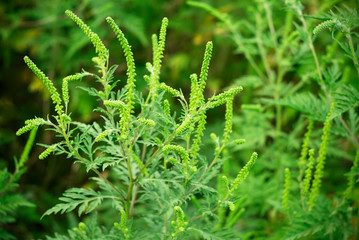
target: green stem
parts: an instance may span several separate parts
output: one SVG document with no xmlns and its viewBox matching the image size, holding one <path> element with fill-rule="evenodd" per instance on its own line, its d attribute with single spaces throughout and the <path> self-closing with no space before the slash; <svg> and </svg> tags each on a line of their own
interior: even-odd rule
<svg viewBox="0 0 359 240">
<path fill-rule="evenodd" d="M 267 59 L 267 54 L 265 49 L 263 45 L 261 33 L 262 32 L 261 25 L 262 25 L 261 23 L 262 21 L 260 13 L 258 13 L 254 16 L 256 16 L 256 25 L 257 29 L 256 34 L 256 39 L 260 54 L 261 58 L 265 68 L 267 75 L 267 79 L 271 79 L 272 77 L 272 71 L 270 67 L 269 63 Z"/>
<path fill-rule="evenodd" d="M 357 59 L 355 51 L 354 46 L 351 35 L 350 33 L 347 33 L 346 36 L 348 40 L 351 52 L 353 56 L 353 61 L 355 66 L 357 70 L 358 76 L 359 74 L 359 66 L 358 59 Z"/>
<path fill-rule="evenodd" d="M 218 152 L 215 156 L 211 163 L 206 169 L 205 171 L 201 176 L 196 182 L 197 183 L 199 183 L 204 177 L 217 161 L 217 160 L 225 146 L 226 145 L 222 145 L 222 146 L 218 151 Z M 184 197 L 191 193 L 194 190 L 195 186 L 193 185 Z"/>
<path fill-rule="evenodd" d="M 264 10 L 265 8 L 268 23 L 271 34 L 272 40 L 274 44 L 275 49 L 278 49 L 278 45 L 276 37 L 276 34 L 273 22 L 271 9 L 270 8 L 268 2 L 265 2 L 264 5 Z"/>
<path fill-rule="evenodd" d="M 160 147 L 158 147 L 148 160 L 146 162 L 143 167 L 142 167 L 134 180 L 134 182 L 136 182 L 145 169 L 153 159 L 160 151 Z M 165 145 L 171 141 L 172 141 L 175 136 L 175 131 L 164 143 L 163 145 Z"/>
<path fill-rule="evenodd" d="M 318 59 L 316 53 L 313 43 L 311 35 L 308 31 L 308 28 L 304 18 L 302 12 L 299 12 L 300 18 L 301 21 L 307 33 L 308 37 L 309 45 L 313 55 L 315 62 L 319 78 L 320 78 L 322 87 L 325 94 L 327 98 L 329 103 L 331 104 L 332 102 L 331 96 L 329 95 L 325 86 L 324 81 L 322 76 Z M 341 116 L 339 116 L 339 119 L 342 124 L 352 138 L 353 143 L 355 144 L 358 149 L 359 147 L 359 141 L 352 131 L 351 131 L 349 127 Z"/>
<path fill-rule="evenodd" d="M 67 145 L 71 152 L 75 153 L 76 157 L 86 165 L 86 161 L 84 159 L 78 152 L 71 144 L 67 135 L 64 129 L 61 129 L 57 126 L 51 122 L 47 122 L 51 125 L 57 129 L 64 137 Z M 122 194 L 118 188 L 117 188 L 105 177 L 96 169 L 92 167 L 91 168 L 92 172 L 93 171 L 102 179 L 108 184 L 109 184 L 111 188 L 113 188 L 126 202 L 126 197 Z"/>
</svg>

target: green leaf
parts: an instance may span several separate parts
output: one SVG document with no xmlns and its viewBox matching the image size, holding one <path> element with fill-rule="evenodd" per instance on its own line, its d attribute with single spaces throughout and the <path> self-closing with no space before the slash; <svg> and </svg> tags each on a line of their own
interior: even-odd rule
<svg viewBox="0 0 359 240">
<path fill-rule="evenodd" d="M 42 217 L 55 213 L 61 212 L 61 214 L 72 211 L 77 207 L 79 207 L 78 212 L 79 216 L 83 213 L 89 213 L 95 209 L 99 205 L 100 205 L 104 197 L 100 192 L 97 192 L 92 189 L 77 188 L 67 189 L 63 196 L 58 199 L 64 203 L 60 203 L 45 212 Z"/>
<path fill-rule="evenodd" d="M 326 116 L 329 110 L 329 106 L 327 102 L 321 99 L 319 99 L 309 92 L 304 92 L 306 93 L 299 93 L 294 95 L 290 95 L 286 98 L 275 101 L 276 100 L 265 100 L 268 102 L 272 102 L 272 103 L 288 107 L 296 110 L 300 112 L 304 113 L 304 115 L 311 119 L 324 122 L 326 118 Z"/>
<path fill-rule="evenodd" d="M 339 116 L 349 110 L 358 106 L 359 104 L 359 93 L 353 86 L 349 85 L 343 85 L 338 91 L 334 93 L 334 97 L 333 101 L 335 104 L 335 108 L 333 113 L 330 119 L 333 119 Z"/>
</svg>

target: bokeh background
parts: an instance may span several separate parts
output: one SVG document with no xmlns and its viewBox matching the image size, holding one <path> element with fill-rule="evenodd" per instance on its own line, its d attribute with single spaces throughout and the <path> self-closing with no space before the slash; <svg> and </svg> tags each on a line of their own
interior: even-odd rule
<svg viewBox="0 0 359 240">
<path fill-rule="evenodd" d="M 83 19 L 103 40 L 110 50 L 111 63 L 120 65 L 116 73 L 119 78 L 124 78 L 126 66 L 120 45 L 104 19 L 110 15 L 123 30 L 133 49 L 137 70 L 137 76 L 141 76 L 146 72 L 145 63 L 152 60 L 151 43 L 151 34 L 158 32 L 163 17 L 168 17 L 169 23 L 161 80 L 173 87 L 180 88 L 188 95 L 190 85 L 189 74 L 199 73 L 206 41 L 214 41 L 214 50 L 206 92 L 207 96 L 237 84 L 240 77 L 254 73 L 242 52 L 238 51 L 228 31 L 220 24 L 216 18 L 204 11 L 187 5 L 185 0 L 85 0 L 81 1 L 69 0 L 13 0 L 0 2 L 0 168 L 13 169 L 13 156 L 20 156 L 27 138 L 26 134 L 18 137 L 14 134 L 23 124 L 26 119 L 36 116 L 45 117 L 52 114 L 48 93 L 40 81 L 27 67 L 23 60 L 24 55 L 29 56 L 60 89 L 62 77 L 82 70 L 93 71 L 93 65 L 90 59 L 96 54 L 87 37 L 82 32 L 64 13 L 66 9 L 70 9 Z M 28 171 L 21 178 L 19 191 L 37 207 L 21 209 L 18 213 L 17 222 L 6 227 L 20 239 L 38 239 L 55 231 L 63 233 L 68 229 L 77 225 L 79 218 L 74 214 L 48 216 L 40 220 L 41 215 L 56 203 L 59 196 L 69 187 L 79 187 L 91 184 L 88 180 L 89 175 L 80 167 L 64 156 L 51 156 L 42 162 L 37 157 L 44 149 L 40 146 L 34 146 L 27 164 Z M 253 141 L 237 155 L 247 155 L 252 151 L 260 151 L 273 141 L 273 111 L 269 110 L 259 119 L 250 112 L 245 117 L 237 119 L 237 124 L 254 123 L 246 129 L 252 136 Z M 220 11 L 230 14 L 235 20 L 252 22 L 257 5 L 251 0 L 209 0 L 205 1 Z M 71 84 L 71 99 L 70 110 L 74 119 L 85 122 L 90 122 L 98 117 L 91 111 L 96 104 L 96 100 Z M 235 113 L 240 116 L 245 113 L 239 109 L 242 104 L 258 104 L 254 97 L 261 95 L 263 89 L 256 79 L 247 79 L 248 87 L 235 103 Z M 302 1 L 308 14 L 327 11 L 335 4 L 346 4 L 352 8 L 358 8 L 358 1 L 352 0 L 340 1 L 315 1 Z M 223 127 L 223 108 L 209 113 L 207 132 L 219 132 Z M 281 26 L 285 15 L 284 3 L 273 8 L 274 26 Z M 292 111 L 288 111 L 283 121 L 283 131 L 291 131 L 297 115 Z M 51 133 L 39 130 L 36 139 L 38 143 L 52 144 L 55 136 Z M 318 52 L 325 52 L 325 46 L 332 41 L 329 32 L 317 41 Z M 294 70 L 286 76 L 285 81 L 298 81 L 299 70 Z M 77 86 L 93 86 L 94 80 L 83 79 Z M 263 218 L 270 221 L 272 213 L 267 209 L 261 209 Z M 144 87 L 145 81 L 139 77 L 137 81 L 139 90 Z M 250 28 L 243 27 L 243 36 L 251 35 Z M 306 85 L 307 89 L 318 91 L 318 85 Z M 239 136 L 244 127 L 237 127 L 236 130 Z M 234 170 L 239 169 L 241 164 L 236 163 Z M 277 6 L 276 1 L 267 1 Z M 269 58 L 269 62 L 274 65 L 274 60 Z M 295 146 L 299 148 L 299 137 Z M 260 201 L 253 195 L 253 201 Z M 261 126 L 256 130 L 256 124 Z M 263 182 L 267 181 L 265 176 Z"/>
</svg>

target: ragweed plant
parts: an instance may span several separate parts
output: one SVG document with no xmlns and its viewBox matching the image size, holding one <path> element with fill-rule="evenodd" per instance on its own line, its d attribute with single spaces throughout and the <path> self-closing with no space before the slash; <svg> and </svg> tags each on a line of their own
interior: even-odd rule
<svg viewBox="0 0 359 240">
<path fill-rule="evenodd" d="M 234 151 L 252 146 L 260 146 L 261 161 L 247 180 L 248 188 L 241 191 L 248 199 L 235 207 L 251 209 L 243 214 L 241 227 L 250 233 L 241 235 L 242 239 L 261 239 L 265 238 L 282 239 L 301 239 L 311 237 L 315 239 L 340 239 L 357 238 L 356 223 L 351 223 L 357 219 L 357 201 L 353 201 L 352 181 L 350 177 L 346 188 L 337 183 L 346 179 L 344 175 L 349 168 L 344 169 L 342 163 L 354 160 L 353 153 L 359 149 L 358 106 L 358 60 L 357 38 L 358 16 L 355 9 L 343 6 L 335 7 L 333 1 L 319 2 L 316 7 L 308 1 L 292 0 L 279 1 L 258 0 L 238 3 L 215 3 L 211 5 L 206 1 L 187 1 L 188 5 L 201 9 L 212 16 L 211 20 L 220 22 L 213 31 L 219 38 L 229 35 L 236 49 L 235 53 L 246 59 L 248 64 L 244 65 L 242 61 L 237 63 L 239 78 L 235 79 L 232 86 L 246 85 L 249 93 L 248 98 L 243 100 L 242 109 L 246 114 L 234 118 L 234 136 L 246 136 L 247 142 L 245 146 L 230 148 Z M 327 39 L 321 37 L 329 30 L 334 41 L 329 38 L 329 44 L 325 49 L 321 46 Z M 223 212 L 219 214 L 222 221 L 221 226 L 227 225 L 225 216 L 229 214 Z M 348 203 L 346 197 L 347 191 L 352 196 Z M 285 228 L 277 228 L 280 224 L 288 226 Z M 355 176 L 355 172 L 350 171 L 349 176 Z M 333 171 L 334 166 L 342 171 Z M 328 10 L 330 14 L 322 14 Z M 308 15 L 309 9 L 313 15 Z M 219 189 L 224 184 L 218 184 Z M 289 175 L 296 176 L 296 180 Z M 330 7 L 336 10 L 329 11 Z M 349 189 L 343 194 L 344 189 Z"/>
<path fill-rule="evenodd" d="M 16 222 L 17 214 L 20 209 L 22 210 L 25 207 L 34 207 L 34 204 L 30 202 L 23 196 L 15 192 L 15 189 L 19 186 L 18 182 L 21 176 L 25 173 L 26 169 L 25 165 L 29 158 L 29 155 L 35 141 L 37 131 L 36 127 L 31 130 L 31 131 L 20 159 L 14 158 L 15 168 L 14 172 L 10 172 L 7 168 L 0 170 L 0 235 L 0 239 L 17 239 L 13 234 L 17 231 L 10 227 L 12 223 Z"/>
<path fill-rule="evenodd" d="M 176 90 L 160 79 L 161 66 L 164 53 L 168 19 L 163 19 L 159 36 L 152 35 L 153 53 L 153 62 L 146 64 L 149 74 L 139 78 L 136 74 L 136 68 L 131 47 L 123 33 L 111 17 L 106 19 L 119 41 L 124 54 L 127 66 L 127 78 L 123 88 L 119 89 L 113 77 L 118 65 L 110 65 L 110 52 L 96 33 L 71 11 L 66 11 L 67 15 L 77 24 L 88 37 L 95 49 L 97 55 L 92 59 L 98 70 L 97 74 L 85 71 L 64 77 L 62 87 L 62 97 L 54 85 L 36 65 L 28 57 L 24 58 L 26 64 L 43 82 L 49 91 L 55 110 L 54 115 L 46 119 L 38 118 L 27 120 L 24 127 L 16 133 L 19 135 L 43 125 L 56 132 L 59 140 L 42 152 L 38 158 L 43 159 L 50 154 L 65 154 L 67 158 L 85 166 L 88 172 L 93 172 L 98 176 L 92 178 L 98 187 L 94 189 L 90 188 L 69 188 L 60 199 L 61 202 L 44 213 L 43 217 L 50 214 L 70 212 L 76 209 L 79 215 L 91 213 L 105 201 L 112 202 L 113 228 L 104 236 L 101 229 L 97 235 L 91 235 L 89 227 L 84 223 L 80 223 L 79 227 L 70 231 L 70 236 L 76 238 L 113 237 L 117 239 L 175 239 L 229 237 L 233 236 L 229 228 L 215 230 L 215 221 L 210 225 L 205 220 L 214 217 L 220 208 L 228 208 L 235 210 L 234 204 L 240 198 L 236 191 L 247 177 L 257 158 L 257 153 L 253 153 L 249 161 L 239 173 L 232 183 L 227 179 L 221 194 L 209 183 L 218 173 L 223 161 L 223 152 L 230 145 L 243 143 L 243 140 L 231 138 L 233 111 L 233 101 L 236 95 L 242 91 L 242 87 L 236 87 L 206 99 L 203 93 L 206 85 L 213 46 L 212 42 L 207 43 L 200 75 L 190 75 L 191 90 L 188 100 L 180 90 Z M 71 100 L 67 84 L 85 77 L 96 79 L 102 90 L 91 88 L 85 90 L 92 96 L 96 97 L 100 104 L 94 111 L 99 112 L 102 118 L 89 124 L 73 121 L 68 106 Z M 207 112 L 222 105 L 226 107 L 224 132 L 222 137 L 215 137 L 216 146 L 213 150 L 213 158 L 207 160 L 202 153 Z M 173 97 L 183 106 L 180 116 L 176 118 L 176 112 L 172 112 L 168 97 Z M 148 91 L 140 92 L 136 89 L 136 81 L 147 81 Z M 192 208 L 191 202 L 196 206 Z"/>
</svg>

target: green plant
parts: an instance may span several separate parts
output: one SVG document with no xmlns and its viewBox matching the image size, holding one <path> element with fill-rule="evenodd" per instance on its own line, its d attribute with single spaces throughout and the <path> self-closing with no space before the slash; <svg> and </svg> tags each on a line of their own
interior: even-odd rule
<svg viewBox="0 0 359 240">
<path fill-rule="evenodd" d="M 13 173 L 9 172 L 6 168 L 0 171 L 0 239 L 16 239 L 11 230 L 11 232 L 7 229 L 7 225 L 15 222 L 16 220 L 18 210 L 25 207 L 34 207 L 34 204 L 25 199 L 25 197 L 15 191 L 19 186 L 18 182 L 20 178 L 24 173 L 26 169 L 25 165 L 29 157 L 29 155 L 36 137 L 37 128 L 33 128 L 27 141 L 24 149 L 19 160 L 15 157 L 14 160 L 15 165 L 15 169 Z"/>
<path fill-rule="evenodd" d="M 335 2 L 322 2 L 316 7 L 308 2 L 295 0 L 281 1 L 260 0 L 235 4 L 227 2 L 217 8 L 207 3 L 198 1 L 187 1 L 188 5 L 201 9 L 219 21 L 218 27 L 226 33 L 217 37 L 230 36 L 236 48 L 236 54 L 247 60 L 248 64 L 238 64 L 240 77 L 234 80 L 232 86 L 241 85 L 246 87 L 247 93 L 242 105 L 243 115 L 233 118 L 234 135 L 247 138 L 247 145 L 230 149 L 230 152 L 255 146 L 259 147 L 262 161 L 257 164 L 241 191 L 248 199 L 243 205 L 247 210 L 238 224 L 244 232 L 240 236 L 244 239 L 262 239 L 270 236 L 276 239 L 299 239 L 305 238 L 322 239 L 340 239 L 357 238 L 357 226 L 356 222 L 358 215 L 357 201 L 353 200 L 354 191 L 348 190 L 351 194 L 351 200 L 347 201 L 342 189 L 352 189 L 354 172 L 350 171 L 348 185 L 343 184 L 348 168 L 342 162 L 350 163 L 354 158 L 353 153 L 359 150 L 358 107 L 359 101 L 357 65 L 358 52 L 356 48 L 358 20 L 356 9 L 341 5 L 334 8 Z M 321 36 L 325 29 L 330 29 L 332 40 Z M 305 14 L 310 8 L 312 16 Z M 323 22 L 318 24 L 313 23 L 318 19 Z M 330 8 L 336 9 L 326 14 Z"/>
<path fill-rule="evenodd" d="M 126 59 L 127 67 L 127 80 L 124 88 L 118 89 L 119 80 L 115 80 L 114 73 L 118 66 L 109 64 L 109 51 L 98 36 L 78 17 L 70 11 L 66 11 L 67 15 L 82 29 L 95 47 L 96 56 L 92 59 L 98 69 L 98 74 L 85 71 L 63 78 L 62 97 L 54 85 L 46 76 L 28 57 L 23 58 L 27 65 L 43 82 L 49 91 L 55 110 L 55 115 L 49 119 L 37 118 L 27 120 L 24 127 L 16 133 L 19 135 L 44 124 L 57 134 L 59 141 L 46 149 L 38 158 L 42 159 L 52 153 L 61 154 L 85 166 L 86 170 L 94 172 L 97 176 L 91 179 L 97 184 L 97 188 L 69 188 L 60 199 L 61 203 L 48 210 L 43 216 L 58 212 L 65 213 L 77 209 L 79 215 L 90 213 L 107 200 L 113 205 L 103 211 L 111 212 L 114 220 L 110 231 L 106 231 L 80 223 L 79 227 L 69 232 L 71 239 L 89 239 L 100 236 L 121 239 L 174 239 L 191 237 L 195 238 L 218 239 L 233 236 L 230 228 L 215 230 L 215 221 L 207 221 L 214 218 L 217 212 L 228 207 L 235 211 L 235 204 L 240 198 L 238 191 L 239 186 L 247 177 L 257 158 L 257 153 L 253 153 L 249 161 L 230 184 L 227 176 L 224 176 L 224 184 L 218 189 L 212 187 L 210 182 L 218 173 L 225 159 L 223 153 L 228 147 L 244 143 L 232 137 L 233 100 L 236 94 L 242 91 L 242 87 L 233 88 L 206 100 L 203 93 L 206 84 L 213 45 L 211 41 L 207 43 L 200 75 L 191 74 L 191 93 L 188 101 L 181 91 L 175 89 L 160 81 L 160 73 L 166 37 L 167 18 L 163 19 L 159 36 L 152 35 L 153 53 L 153 62 L 146 65 L 149 73 L 141 79 L 136 76 L 133 54 L 127 39 L 111 17 L 106 19 L 118 38 Z M 68 88 L 69 82 L 91 76 L 95 79 L 103 89 L 81 88 L 99 100 L 100 106 L 93 110 L 100 114 L 102 119 L 86 124 L 72 120 L 68 106 L 70 99 Z M 221 105 L 226 105 L 224 133 L 222 137 L 212 137 L 216 146 L 213 152 L 213 157 L 209 162 L 201 151 L 207 112 Z M 176 118 L 177 112 L 172 112 L 167 96 L 172 96 L 178 100 L 182 107 L 180 117 Z M 135 88 L 138 81 L 147 81 L 148 91 L 140 92 Z"/>
</svg>

